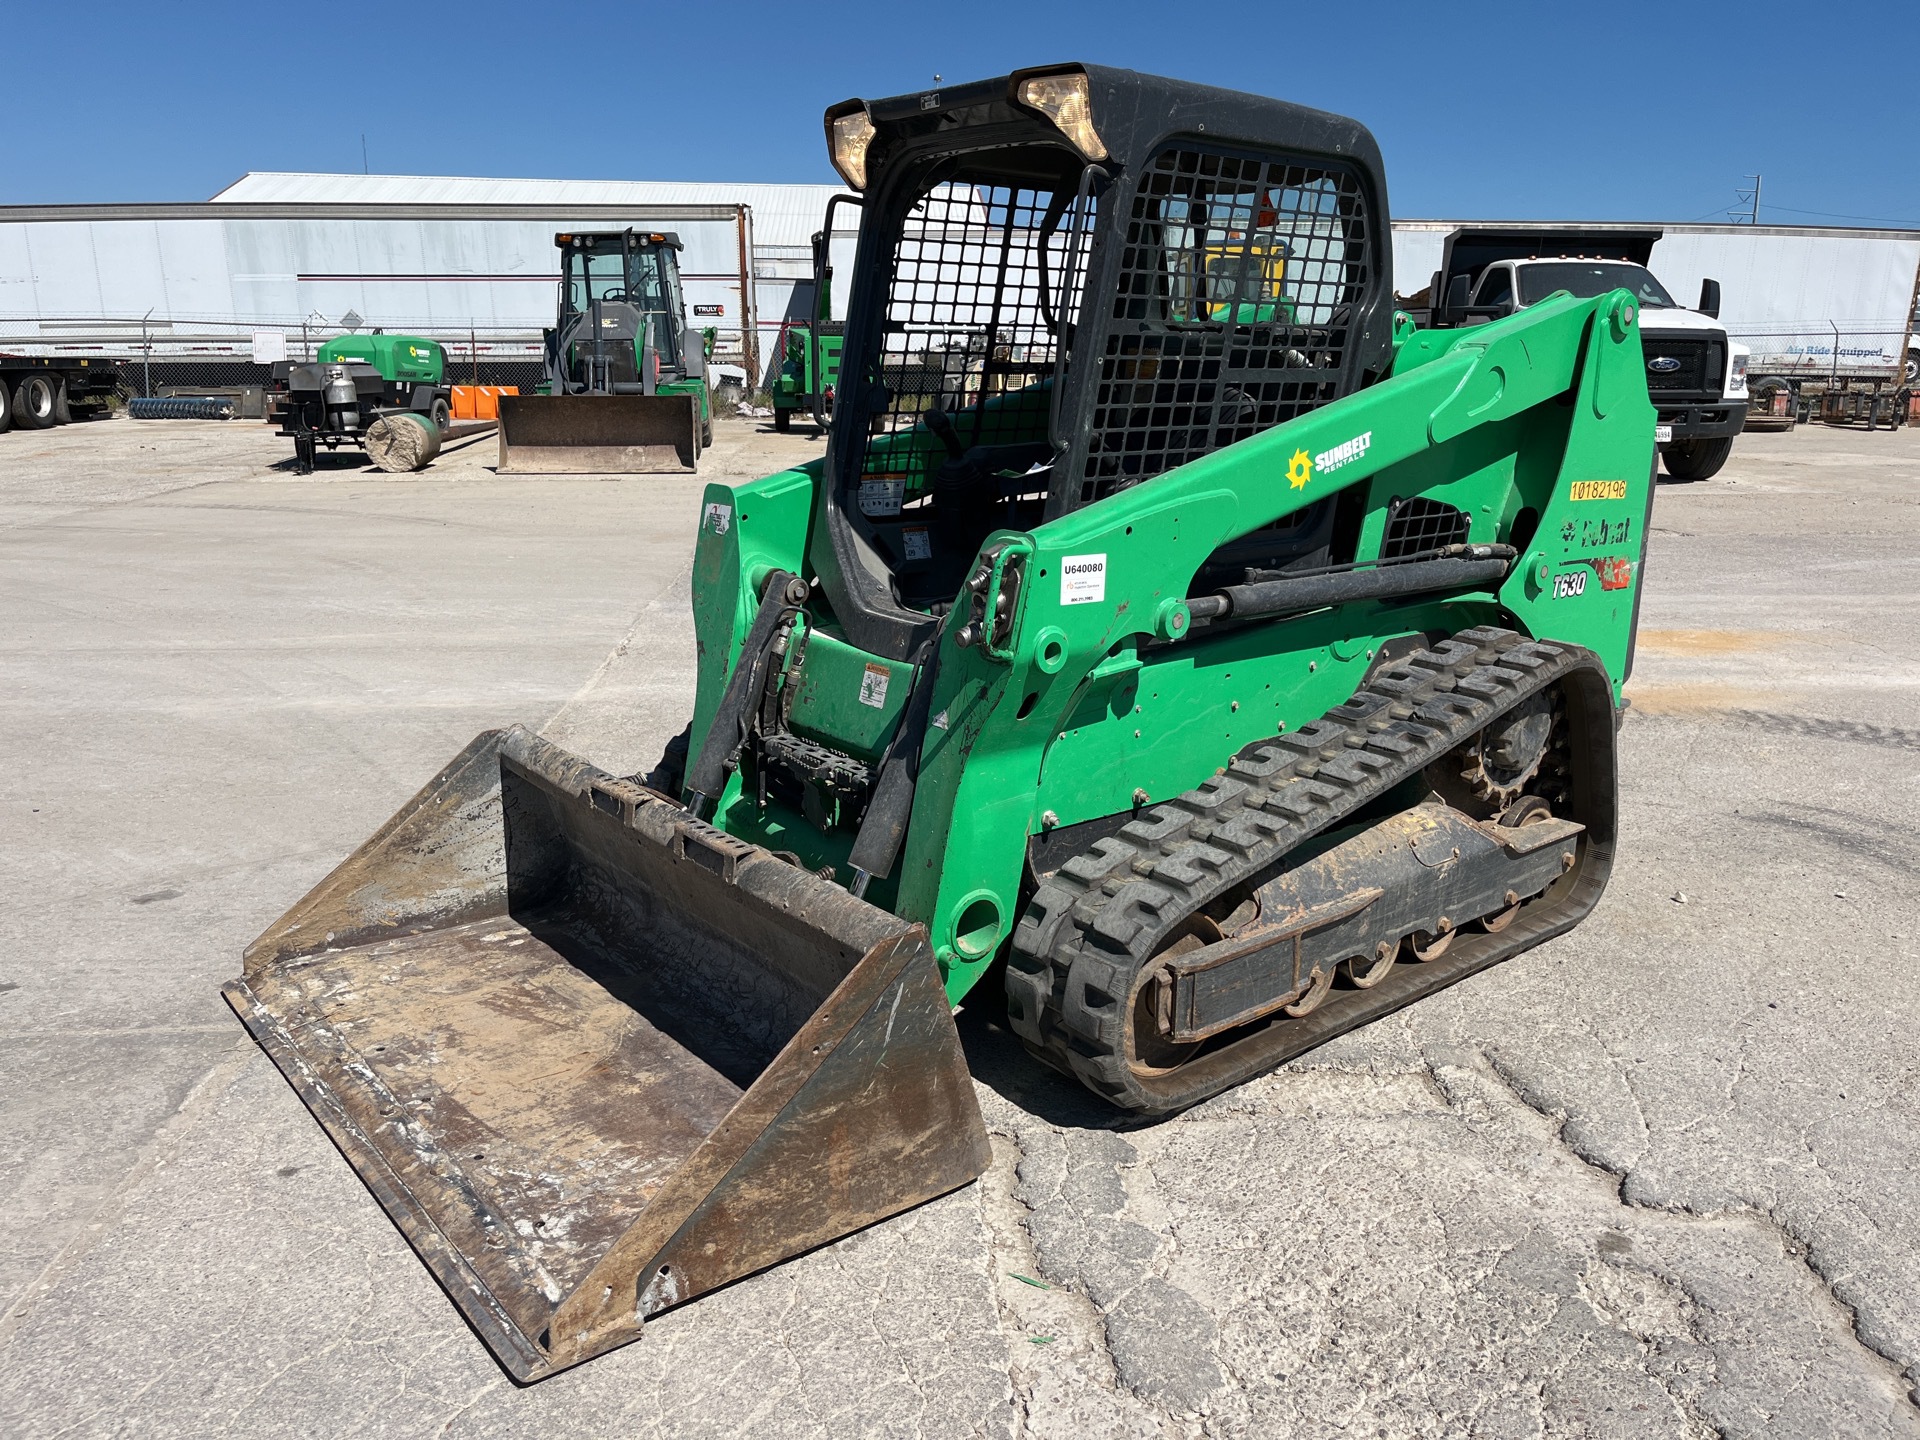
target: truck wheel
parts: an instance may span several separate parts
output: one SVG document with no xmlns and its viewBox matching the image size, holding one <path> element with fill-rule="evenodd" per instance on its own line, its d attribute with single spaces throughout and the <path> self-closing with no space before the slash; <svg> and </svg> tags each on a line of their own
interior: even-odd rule
<svg viewBox="0 0 1920 1440">
<path fill-rule="evenodd" d="M 444 397 L 434 399 L 429 410 L 434 424 L 443 437 L 450 432 L 452 422 L 451 406 L 448 399 Z"/>
<path fill-rule="evenodd" d="M 1676 442 L 1662 449 L 1661 456 L 1670 477 L 1682 481 L 1695 481 L 1707 479 L 1718 473 L 1729 457 L 1733 441 L 1731 436 L 1722 438 Z"/>
<path fill-rule="evenodd" d="M 40 373 L 30 373 L 22 378 L 15 388 L 13 398 L 15 423 L 22 429 L 35 430 L 49 428 L 56 423 L 57 397 L 55 387 L 50 376 Z"/>
<path fill-rule="evenodd" d="M 12 393 L 4 378 L 0 376 L 0 433 L 5 433 L 11 428 L 13 412 Z"/>
<path fill-rule="evenodd" d="M 1904 369 L 1904 383 L 1909 387 L 1913 387 L 1920 382 L 1920 350 L 1909 349 L 1906 354 Z"/>
</svg>

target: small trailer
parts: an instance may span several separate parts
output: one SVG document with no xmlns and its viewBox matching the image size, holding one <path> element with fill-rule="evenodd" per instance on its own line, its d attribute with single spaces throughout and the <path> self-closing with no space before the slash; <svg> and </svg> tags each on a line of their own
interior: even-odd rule
<svg viewBox="0 0 1920 1440">
<path fill-rule="evenodd" d="M 387 455 L 405 456 L 403 468 L 416 469 L 430 461 L 452 426 L 451 387 L 444 383 L 445 355 L 440 342 L 425 337 L 377 332 L 365 335 L 349 334 L 327 341 L 311 363 L 279 362 L 274 367 L 267 418 L 279 427 L 275 433 L 294 439 L 297 474 L 312 474 L 318 445 L 331 451 L 344 444 L 364 449 L 385 470 Z M 404 415 L 419 425 L 397 430 L 386 421 Z M 404 435 L 406 442 L 395 451 L 387 436 Z"/>
<path fill-rule="evenodd" d="M 0 433 L 15 428 L 26 430 L 44 429 L 107 413 L 107 398 L 115 392 L 119 378 L 117 367 L 125 361 L 99 357 L 75 358 L 0 354 Z"/>
</svg>

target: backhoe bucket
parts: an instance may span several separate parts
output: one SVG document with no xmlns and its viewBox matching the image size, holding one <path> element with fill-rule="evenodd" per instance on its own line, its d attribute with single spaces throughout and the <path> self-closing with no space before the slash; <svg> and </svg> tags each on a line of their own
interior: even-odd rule
<svg viewBox="0 0 1920 1440">
<path fill-rule="evenodd" d="M 225 996 L 500 1361 L 527 1382 L 637 1338 L 645 1317 L 970 1182 L 990 1161 L 984 1127 L 926 934 L 814 874 L 720 832 L 656 793 L 608 776 L 520 728 L 481 734 L 379 832 L 250 946 Z"/>
<path fill-rule="evenodd" d="M 502 395 L 499 404 L 499 469 L 500 473 L 561 474 L 691 473 L 697 469 L 700 434 L 699 401 L 691 394 L 622 395 Z"/>
</svg>

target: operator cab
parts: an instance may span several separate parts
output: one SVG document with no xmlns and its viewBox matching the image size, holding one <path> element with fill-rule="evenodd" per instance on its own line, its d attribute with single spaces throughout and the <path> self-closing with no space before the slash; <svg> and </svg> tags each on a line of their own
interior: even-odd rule
<svg viewBox="0 0 1920 1440">
<path fill-rule="evenodd" d="M 554 241 L 561 254 L 561 290 L 559 326 L 548 334 L 550 369 L 556 365 L 573 392 L 603 388 L 640 391 L 649 378 L 639 374 L 640 356 L 650 346 L 659 372 L 685 373 L 682 299 L 677 257 L 681 244 L 676 235 L 628 230 L 622 232 L 557 234 Z"/>
<path fill-rule="evenodd" d="M 829 499 L 811 554 L 833 614 L 857 646 L 909 660 L 950 608 L 994 531 L 1029 529 L 1308 412 L 1384 374 L 1391 356 L 1389 235 L 1377 147 L 1358 123 L 1299 107 L 1126 72 L 1075 65 L 882 101 L 844 101 L 825 117 L 832 159 L 865 208 L 826 464 Z M 1280 568 L 1325 557 L 1333 516 L 1311 505 L 1215 557 L 1230 568 Z"/>
</svg>

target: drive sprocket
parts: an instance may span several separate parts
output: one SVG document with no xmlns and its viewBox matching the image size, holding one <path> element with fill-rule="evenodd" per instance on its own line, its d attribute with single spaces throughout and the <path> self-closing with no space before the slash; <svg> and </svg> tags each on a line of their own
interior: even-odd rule
<svg viewBox="0 0 1920 1440">
<path fill-rule="evenodd" d="M 1564 721 L 1563 706 L 1557 692 L 1535 694 L 1428 768 L 1427 778 L 1439 794 L 1460 808 L 1482 816 L 1499 814 L 1517 801 L 1542 772 L 1561 737 Z"/>
</svg>

